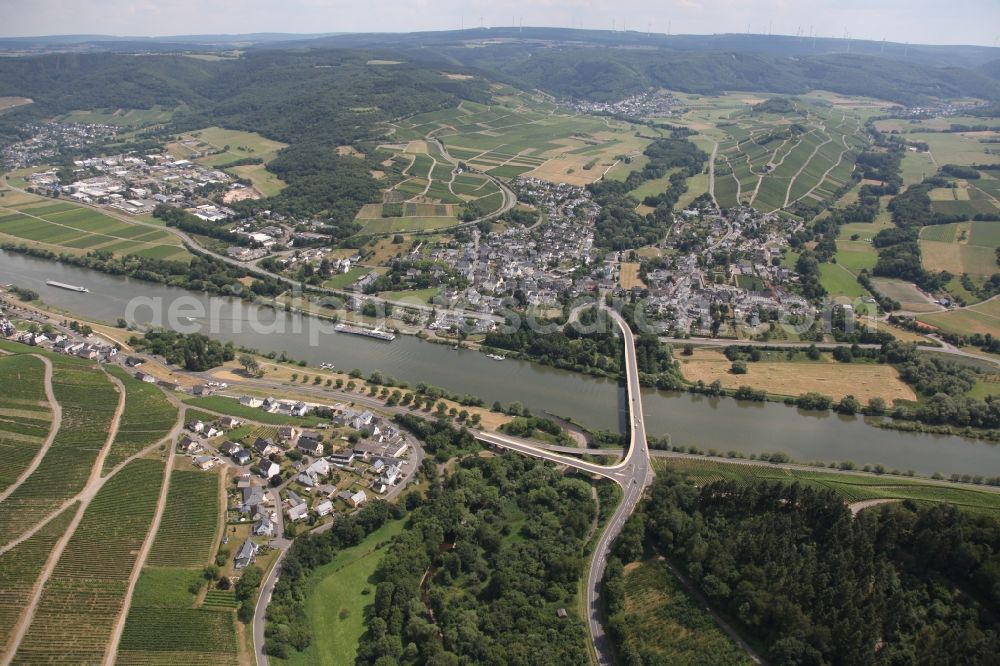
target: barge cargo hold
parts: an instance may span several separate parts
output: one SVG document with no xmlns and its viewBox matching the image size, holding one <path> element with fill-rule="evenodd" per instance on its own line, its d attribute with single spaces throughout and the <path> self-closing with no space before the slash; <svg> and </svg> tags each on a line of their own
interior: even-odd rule
<svg viewBox="0 0 1000 666">
<path fill-rule="evenodd" d="M 337 332 L 369 337 L 385 341 L 391 341 L 395 340 L 395 334 L 378 329 L 368 329 L 341 323 L 334 326 Z"/>
<path fill-rule="evenodd" d="M 81 293 L 89 293 L 89 289 L 85 287 L 67 284 L 65 283 L 50 280 L 46 282 L 47 285 Z"/>
</svg>

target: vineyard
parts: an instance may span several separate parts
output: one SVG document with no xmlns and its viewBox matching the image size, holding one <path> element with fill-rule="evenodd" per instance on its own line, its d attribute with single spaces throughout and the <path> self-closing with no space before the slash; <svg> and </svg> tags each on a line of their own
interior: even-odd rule
<svg viewBox="0 0 1000 666">
<path fill-rule="evenodd" d="M 625 585 L 624 617 L 619 619 L 624 635 L 624 649 L 630 653 L 643 655 L 643 663 L 684 664 L 710 663 L 717 666 L 744 665 L 753 663 L 714 623 L 711 617 L 684 590 L 671 574 L 662 560 L 651 560 L 629 566 L 626 570 Z M 710 662 L 705 661 L 706 655 L 711 655 Z"/>
<path fill-rule="evenodd" d="M 167 399 L 161 390 L 154 385 L 135 379 L 119 368 L 112 366 L 107 366 L 108 372 L 123 382 L 126 389 L 126 397 L 125 406 L 117 434 L 105 461 L 103 471 L 105 475 L 117 465 L 147 447 L 165 438 L 174 426 L 177 418 L 177 410 Z"/>
<path fill-rule="evenodd" d="M 188 608 L 145 608 L 133 607 L 127 619 L 118 654 L 117 665 L 167 664 L 214 665 L 238 664 L 238 647 L 234 613 Z"/>
<path fill-rule="evenodd" d="M 219 476 L 195 471 L 173 470 L 167 503 L 147 564 L 154 566 L 200 567 L 209 563 L 213 550 L 220 507 L 219 502 Z"/>
<path fill-rule="evenodd" d="M 4 599 L 0 607 L 0 662 L 6 657 L 6 646 L 11 633 L 28 601 L 35 583 L 52 549 L 68 527 L 79 506 L 75 504 L 65 510 L 30 538 L 0 556 L 0 598 Z"/>
<path fill-rule="evenodd" d="M 219 510 L 219 476 L 184 470 L 173 470 L 167 504 L 151 551 L 136 588 L 118 652 L 117 664 L 238 664 L 238 646 L 234 611 L 237 606 L 233 592 L 210 589 L 201 608 L 195 608 L 196 593 L 203 583 L 201 568 L 209 562 L 213 553 Z"/>
<path fill-rule="evenodd" d="M 96 366 L 67 357 L 53 355 L 53 392 L 62 409 L 62 424 L 50 448 L 32 475 L 7 498 L 0 503 L 0 533 L 7 539 L 12 539 L 58 510 L 60 506 L 83 488 L 107 436 L 119 398 L 116 388 Z"/>
<path fill-rule="evenodd" d="M 162 462 L 138 458 L 109 479 L 93 499 L 46 584 L 34 618 L 14 658 L 13 664 L 98 663 L 103 657 L 114 625 L 124 602 L 130 576 L 154 515 L 164 468 Z"/>
<path fill-rule="evenodd" d="M 0 490 L 9 487 L 30 464 L 47 437 L 51 421 L 51 412 L 44 391 L 44 365 L 39 359 L 25 355 L 0 358 L 0 383 L 5 388 L 0 396 L 0 458 L 4 461 L 0 468 Z"/>
<path fill-rule="evenodd" d="M 657 468 L 684 473 L 696 483 L 700 485 L 722 480 L 732 480 L 747 484 L 764 481 L 769 482 L 794 483 L 821 490 L 832 490 L 847 503 L 876 499 L 909 499 L 922 502 L 944 502 L 954 504 L 964 509 L 989 513 L 1000 513 L 1000 493 L 991 492 L 906 479 L 895 476 L 883 476 L 852 474 L 784 468 L 766 465 L 691 459 L 656 460 Z"/>
</svg>

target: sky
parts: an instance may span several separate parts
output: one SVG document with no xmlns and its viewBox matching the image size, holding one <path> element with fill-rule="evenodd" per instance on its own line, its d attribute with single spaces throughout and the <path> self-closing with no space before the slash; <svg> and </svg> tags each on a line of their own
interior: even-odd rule
<svg viewBox="0 0 1000 666">
<path fill-rule="evenodd" d="M 815 33 L 821 36 L 844 37 L 845 29 L 852 38 L 916 43 L 1000 45 L 1000 0 L 727 0 L 369 0 L 362 2 L 355 0 L 0 0 L 0 37 L 74 34 L 145 36 L 269 32 L 316 33 L 341 32 L 402 32 L 510 25 L 523 21 L 523 25 L 635 30 L 677 34 L 745 32 L 794 35 Z"/>
</svg>

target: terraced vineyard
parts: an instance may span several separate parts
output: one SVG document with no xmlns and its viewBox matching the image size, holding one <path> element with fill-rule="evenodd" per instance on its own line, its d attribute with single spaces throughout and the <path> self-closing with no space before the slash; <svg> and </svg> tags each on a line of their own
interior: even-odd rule
<svg viewBox="0 0 1000 666">
<path fill-rule="evenodd" d="M 437 142 L 430 140 L 414 140 L 406 143 L 382 145 L 377 154 L 385 165 L 395 164 L 401 171 L 404 179 L 383 192 L 383 204 L 365 204 L 357 215 L 357 221 L 363 225 L 362 233 L 385 233 L 399 231 L 412 231 L 441 228 L 458 224 L 463 213 L 470 208 L 477 216 L 487 215 L 497 211 L 504 203 L 503 193 L 493 180 L 484 175 L 459 170 L 457 164 L 443 152 Z"/>
<path fill-rule="evenodd" d="M 79 505 L 75 504 L 66 509 L 39 531 L 31 537 L 0 556 L 0 598 L 4 599 L 0 606 L 0 661 L 5 660 L 8 641 L 17 621 L 28 602 L 34 586 L 49 556 L 52 549 L 71 523 Z"/>
<path fill-rule="evenodd" d="M 500 87 L 491 106 L 464 101 L 456 108 L 419 115 L 397 126 L 394 139 L 408 140 L 432 136 L 447 144 L 449 154 L 476 169 L 499 178 L 510 178 L 522 174 L 534 177 L 580 185 L 596 181 L 625 154 L 638 155 L 649 141 L 635 136 L 635 127 L 628 123 L 590 116 L 568 113 L 547 102 L 540 101 L 520 92 Z"/>
<path fill-rule="evenodd" d="M 35 471 L 8 497 L 0 503 L 0 531 L 6 543 L 58 510 L 60 506 L 83 488 L 107 437 L 119 399 L 117 389 L 94 363 L 59 355 L 50 355 L 53 365 L 53 392 L 62 409 L 62 424 L 51 446 Z M 23 351 L 31 348 L 15 345 Z"/>
<path fill-rule="evenodd" d="M 5 388 L 0 396 L 0 460 L 4 461 L 0 468 L 0 492 L 8 487 L 27 469 L 47 437 L 52 419 L 44 388 L 44 366 L 41 360 L 27 355 L 0 358 L 0 383 Z"/>
<path fill-rule="evenodd" d="M 161 389 L 151 384 L 137 380 L 122 369 L 112 366 L 107 366 L 108 372 L 123 382 L 126 388 L 126 396 L 125 407 L 116 437 L 105 460 L 103 474 L 106 474 L 118 464 L 147 447 L 165 438 L 176 423 L 177 410 L 167 399 Z"/>
<path fill-rule="evenodd" d="M 171 481 L 166 508 L 162 517 L 159 528 L 147 561 L 152 566 L 202 567 L 209 563 L 215 542 L 216 527 L 220 510 L 218 474 L 184 470 L 174 470 L 171 475 Z"/>
<path fill-rule="evenodd" d="M 103 657 L 115 622 L 123 605 L 131 573 L 153 517 L 163 476 L 163 462 L 137 458 L 109 480 L 93 499 L 45 586 L 34 619 L 14 658 L 13 664 L 98 663 Z"/>
<path fill-rule="evenodd" d="M 856 155 L 868 145 L 869 141 L 863 127 L 863 116 L 850 109 L 834 107 L 804 99 L 793 99 L 794 113 L 773 113 L 725 98 L 711 99 L 691 103 L 692 111 L 684 119 L 719 145 L 715 161 L 715 197 L 721 207 L 728 208 L 741 203 L 766 212 L 792 207 L 797 202 L 823 202 L 831 200 L 839 188 L 850 182 Z"/>
<path fill-rule="evenodd" d="M 699 485 L 721 480 L 732 480 L 748 483 L 763 481 L 800 484 L 807 487 L 834 491 L 848 503 L 874 499 L 908 499 L 925 502 L 954 504 L 964 509 L 994 514 L 1000 513 L 1000 493 L 902 478 L 895 476 L 879 476 L 781 468 L 776 466 L 684 458 L 686 459 L 655 460 L 656 467 L 684 473 Z"/>
</svg>

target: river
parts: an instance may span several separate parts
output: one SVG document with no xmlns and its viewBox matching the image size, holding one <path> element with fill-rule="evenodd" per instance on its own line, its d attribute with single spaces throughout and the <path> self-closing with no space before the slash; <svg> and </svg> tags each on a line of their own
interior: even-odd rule
<svg viewBox="0 0 1000 666">
<path fill-rule="evenodd" d="M 615 381 L 591 377 L 519 360 L 493 361 L 481 353 L 428 343 L 411 336 L 400 336 L 392 343 L 332 332 L 332 326 L 309 317 L 251 306 L 235 301 L 0 251 L 0 284 L 13 283 L 40 293 L 42 302 L 88 318 L 112 323 L 130 311 L 130 319 L 147 324 L 156 316 L 168 323 L 173 313 L 174 327 L 189 332 L 200 330 L 216 338 L 266 352 L 285 352 L 289 357 L 313 364 L 332 362 L 341 370 L 360 368 L 366 375 L 375 369 L 412 385 L 423 382 L 457 393 L 477 396 L 488 402 L 520 402 L 537 413 L 548 411 L 596 428 L 620 429 L 624 421 L 624 389 Z M 810 413 L 777 403 L 755 403 L 646 389 L 642 397 L 649 436 L 670 433 L 673 443 L 748 454 L 781 451 L 798 461 L 850 461 L 924 473 L 1000 475 L 1000 448 L 992 443 L 951 436 L 940 436 L 884 430 L 866 424 L 862 417 L 846 417 L 830 413 Z M 45 285 L 47 280 L 86 286 L 91 293 L 81 294 Z M 136 308 L 136 296 L 145 301 Z M 214 310 L 218 316 L 204 316 Z"/>
</svg>

